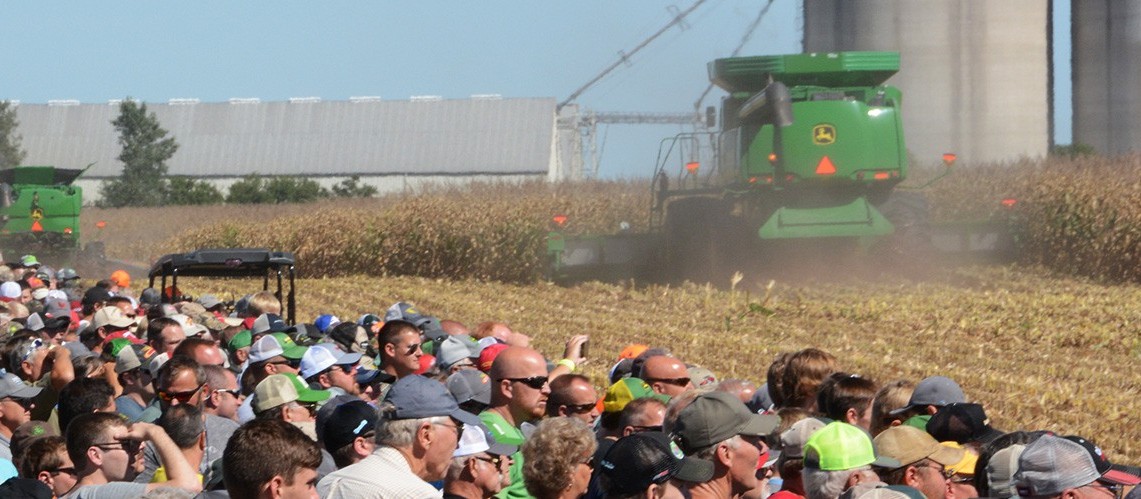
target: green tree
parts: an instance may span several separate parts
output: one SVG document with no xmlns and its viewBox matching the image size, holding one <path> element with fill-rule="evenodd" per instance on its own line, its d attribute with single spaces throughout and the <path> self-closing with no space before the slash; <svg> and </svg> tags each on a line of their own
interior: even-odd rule
<svg viewBox="0 0 1141 499">
<path fill-rule="evenodd" d="M 19 124 L 16 115 L 16 109 L 7 101 L 0 101 L 0 168 L 6 168 L 20 165 L 26 156 L 26 152 L 21 147 L 21 138 L 16 132 Z"/>
<path fill-rule="evenodd" d="M 195 205 L 218 204 L 223 201 L 223 195 L 219 189 L 209 182 L 185 177 L 174 177 L 169 179 L 169 192 L 164 204 L 175 205 Z"/>
<path fill-rule="evenodd" d="M 354 175 L 350 178 L 342 181 L 332 187 L 332 194 L 338 197 L 349 198 L 372 197 L 377 195 L 378 191 L 376 187 L 368 185 L 361 185 L 359 176 Z"/>
<path fill-rule="evenodd" d="M 102 199 L 99 205 L 112 207 L 131 206 L 156 206 L 166 203 L 169 191 L 169 183 L 166 178 L 168 168 L 165 162 L 172 157 L 179 147 L 173 137 L 167 137 L 168 132 L 161 127 L 154 113 L 147 114 L 146 103 L 138 103 L 128 98 L 120 104 L 120 115 L 111 122 L 119 134 L 119 143 L 123 149 L 118 158 L 125 165 L 119 178 L 104 181 L 101 187 Z"/>
<path fill-rule="evenodd" d="M 262 177 L 255 173 L 244 177 L 230 186 L 226 199 L 227 203 L 244 204 L 254 204 L 297 203 L 314 201 L 321 198 L 329 197 L 329 191 L 321 187 L 317 182 L 307 178 L 287 176 L 278 176 Z"/>
</svg>

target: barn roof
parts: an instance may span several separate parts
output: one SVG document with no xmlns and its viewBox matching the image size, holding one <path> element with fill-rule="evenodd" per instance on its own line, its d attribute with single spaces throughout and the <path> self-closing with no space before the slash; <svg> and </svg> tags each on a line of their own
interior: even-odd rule
<svg viewBox="0 0 1141 499">
<path fill-rule="evenodd" d="M 254 172 L 266 175 L 281 175 L 490 174 L 548 173 L 554 165 L 555 102 L 554 98 L 515 98 L 511 99 L 393 100 L 196 103 L 146 104 L 181 147 L 168 164 L 170 174 L 212 177 L 240 176 Z M 123 165 L 116 159 L 121 151 L 112 122 L 120 113 L 116 103 L 58 105 L 22 103 L 16 108 L 22 145 L 28 152 L 25 163 L 77 168 L 95 162 L 84 178 L 119 176 Z"/>
</svg>

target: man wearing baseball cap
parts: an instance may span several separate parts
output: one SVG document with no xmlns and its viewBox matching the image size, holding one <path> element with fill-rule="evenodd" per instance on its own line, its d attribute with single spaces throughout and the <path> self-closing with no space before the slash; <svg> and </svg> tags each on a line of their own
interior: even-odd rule
<svg viewBox="0 0 1141 499">
<path fill-rule="evenodd" d="M 250 349 L 248 370 L 251 370 L 256 385 L 271 375 L 284 373 L 299 374 L 301 360 L 308 348 L 296 344 L 294 340 L 284 333 L 263 334 L 254 341 Z M 255 418 L 252 404 L 252 397 L 247 397 L 239 408 L 238 413 L 238 419 L 242 424 Z"/>
<path fill-rule="evenodd" d="M 9 447 L 12 436 L 17 427 L 31 420 L 32 400 L 41 392 L 43 388 L 31 387 L 15 375 L 10 373 L 3 373 L 0 377 L 0 459 L 12 459 L 12 454 Z"/>
<path fill-rule="evenodd" d="M 312 387 L 330 391 L 334 396 L 343 394 L 360 395 L 359 386 L 356 381 L 356 368 L 362 357 L 362 353 L 346 353 L 342 351 L 333 343 L 321 343 L 307 349 L 301 360 L 300 369 L 300 374 Z"/>
<path fill-rule="evenodd" d="M 603 488 L 609 498 L 638 498 L 681 497 L 681 493 L 672 481 L 677 480 L 695 483 L 707 482 L 713 478 L 715 470 L 712 462 L 685 456 L 674 442 L 661 432 L 640 432 L 623 437 L 612 445 L 599 464 Z"/>
<path fill-rule="evenodd" d="M 778 427 L 780 419 L 773 415 L 760 415 L 753 413 L 735 396 L 726 392 L 709 392 L 698 396 L 680 412 L 671 430 L 675 436 L 679 446 L 686 455 L 714 462 L 714 471 L 711 480 L 689 486 L 689 492 L 694 499 L 738 496 L 758 486 L 758 480 L 755 472 L 761 455 L 769 450 L 764 438 Z"/>
<path fill-rule="evenodd" d="M 320 440 L 327 451 L 331 454 L 338 469 L 354 464 L 369 456 L 375 449 L 375 428 L 380 416 L 376 409 L 362 400 L 354 400 L 339 404 L 321 425 L 318 424 Z M 330 406 L 336 401 L 329 401 Z M 318 419 L 323 417 L 320 413 Z"/>
<path fill-rule="evenodd" d="M 899 420 L 923 430 L 927 422 L 939 409 L 947 405 L 966 402 L 965 396 L 960 386 L 952 379 L 942 376 L 930 376 L 920 381 L 916 386 L 909 400 L 908 405 L 890 412 L 892 416 L 897 416 Z M 908 421 L 913 417 L 920 417 L 914 421 Z"/>
<path fill-rule="evenodd" d="M 812 434 L 804 445 L 804 458 L 803 481 L 807 499 L 836 499 L 847 490 L 859 485 L 880 484 L 880 479 L 872 469 L 872 465 L 888 468 L 895 468 L 899 466 L 899 462 L 893 459 L 876 455 L 872 440 L 864 430 L 850 424 L 841 422 L 832 422 Z M 906 488 L 917 496 L 919 492 Z"/>
<path fill-rule="evenodd" d="M 964 459 L 964 450 L 941 445 L 927 433 L 912 426 L 902 425 L 886 429 L 874 438 L 875 448 L 884 456 L 895 459 L 901 464 L 897 467 L 881 470 L 880 475 L 884 482 L 895 485 L 906 485 L 920 490 L 927 499 L 945 499 L 948 488 L 948 477 L 946 468 L 957 464 Z"/>
<path fill-rule="evenodd" d="M 461 410 L 442 383 L 417 375 L 409 375 L 397 380 L 387 392 L 376 431 L 376 451 L 359 462 L 329 474 L 318 483 L 318 494 L 325 499 L 415 497 L 440 497 L 440 492 L 428 483 L 443 479 L 457 446 L 462 424 L 478 425 L 480 418 Z"/>
<path fill-rule="evenodd" d="M 312 390 L 296 375 L 288 373 L 269 375 L 255 387 L 253 407 L 259 419 L 280 419 L 296 426 L 316 441 L 317 437 L 315 427 L 317 404 L 330 398 L 330 392 L 323 390 Z"/>
<path fill-rule="evenodd" d="M 511 463 L 511 455 L 518 451 L 518 446 L 497 443 L 482 425 L 465 424 L 445 478 L 443 499 L 486 499 L 492 497 L 510 483 L 508 470 Z"/>
<path fill-rule="evenodd" d="M 1137 484 L 1141 481 L 1138 477 L 1113 469 L 1112 464 L 1104 458 L 1099 448 L 1079 437 L 1063 437 L 1047 434 L 1027 445 L 1018 459 L 1018 470 L 1013 477 L 1019 497 L 1049 498 L 1058 497 L 1067 498 L 1121 497 L 1123 487 Z"/>
</svg>

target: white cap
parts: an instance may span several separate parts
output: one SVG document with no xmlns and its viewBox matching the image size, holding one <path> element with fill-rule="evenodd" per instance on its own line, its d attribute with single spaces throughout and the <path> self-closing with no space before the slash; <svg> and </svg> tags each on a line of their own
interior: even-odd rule
<svg viewBox="0 0 1141 499">
<path fill-rule="evenodd" d="M 184 332 L 187 337 L 191 337 L 198 336 L 209 331 L 205 326 L 204 326 L 195 322 L 194 319 L 184 314 L 175 314 L 168 317 L 179 323 Z"/>
<path fill-rule="evenodd" d="M 301 360 L 300 375 L 304 380 L 327 369 L 336 364 L 336 358 L 333 353 L 326 349 L 321 347 L 307 349 Z"/>
<path fill-rule="evenodd" d="M 16 299 L 21 296 L 21 289 L 19 284 L 13 281 L 8 281 L 0 285 L 0 298 Z"/>
<path fill-rule="evenodd" d="M 251 363 L 261 362 L 284 354 L 284 349 L 274 336 L 270 335 L 261 336 L 258 341 L 253 344 L 250 350 L 249 361 Z"/>
<path fill-rule="evenodd" d="M 489 450 L 491 446 L 487 443 L 485 432 L 478 426 L 464 423 L 462 432 L 459 439 L 457 448 L 454 452 L 453 457 L 462 457 L 475 454 Z"/>
</svg>

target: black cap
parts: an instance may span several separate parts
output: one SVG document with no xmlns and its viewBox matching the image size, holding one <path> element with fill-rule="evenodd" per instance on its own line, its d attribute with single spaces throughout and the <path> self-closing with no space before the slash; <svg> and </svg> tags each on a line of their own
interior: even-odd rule
<svg viewBox="0 0 1141 499">
<path fill-rule="evenodd" d="M 341 404 L 335 409 L 323 426 L 323 434 L 319 435 L 326 449 L 331 453 L 351 443 L 357 438 L 373 430 L 379 418 L 377 410 L 361 399 Z"/>
<path fill-rule="evenodd" d="M 35 479 L 27 478 L 13 477 L 0 484 L 0 497 L 19 499 L 27 498 L 30 499 L 50 499 L 54 497 L 52 491 L 46 484 Z"/>
<path fill-rule="evenodd" d="M 106 289 L 98 286 L 96 286 L 88 289 L 85 293 L 82 300 L 82 304 L 86 306 L 94 305 L 94 304 L 108 301 L 112 296 L 110 292 Z"/>
<path fill-rule="evenodd" d="M 600 471 L 607 479 L 607 493 L 613 495 L 632 494 L 643 491 L 651 484 L 661 484 L 671 479 L 677 479 L 701 484 L 713 478 L 714 468 L 713 462 L 685 456 L 675 443 L 662 432 L 638 432 L 622 438 L 613 444 L 599 464 Z"/>
<path fill-rule="evenodd" d="M 975 403 L 956 403 L 941 407 L 930 419 L 926 426 L 926 431 L 939 442 L 951 441 L 963 444 L 974 442 L 985 443 L 992 441 L 1003 433 L 991 427 L 987 416 L 982 406 Z"/>
</svg>

